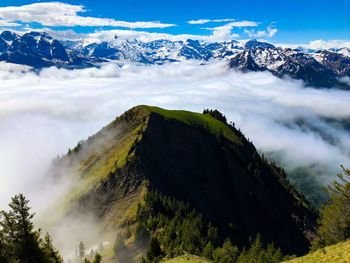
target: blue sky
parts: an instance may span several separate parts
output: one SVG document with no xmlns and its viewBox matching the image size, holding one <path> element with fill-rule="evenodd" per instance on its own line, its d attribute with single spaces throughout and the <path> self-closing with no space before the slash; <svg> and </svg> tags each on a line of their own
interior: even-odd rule
<svg viewBox="0 0 350 263">
<path fill-rule="evenodd" d="M 224 26 L 234 21 L 242 21 L 255 22 L 256 26 L 233 26 L 223 29 L 232 31 L 232 37 L 237 39 L 258 38 L 268 39 L 272 42 L 281 43 L 305 43 L 317 39 L 330 40 L 335 39 L 350 40 L 350 0 L 330 0 L 260 1 L 252 0 L 248 1 L 236 0 L 209 0 L 193 1 L 187 0 L 168 1 L 154 0 L 150 1 L 142 0 L 88 0 L 82 1 L 71 0 L 62 2 L 73 6 L 84 5 L 85 12 L 77 12 L 78 16 L 113 19 L 119 21 L 133 22 L 138 21 L 146 22 L 153 21 L 159 21 L 164 24 L 175 24 L 162 28 L 151 26 L 153 28 L 135 28 L 131 30 L 175 34 L 210 35 L 215 31 L 206 29 Z M 63 30 L 72 29 L 77 32 L 84 33 L 93 32 L 97 30 L 129 29 L 126 27 L 99 25 L 100 26 L 75 25 L 63 26 L 58 23 L 50 25 L 44 24 L 40 21 L 23 21 L 19 19 L 15 21 L 33 28 L 50 28 L 56 30 Z M 8 0 L 1 0 L 0 7 L 12 6 L 20 6 L 48 1 Z M 232 19 L 232 21 L 210 22 L 203 24 L 190 24 L 186 21 L 200 19 Z M 12 21 L 13 14 L 6 13 L 3 17 L 0 9 L 0 18 Z M 55 16 L 55 12 L 50 12 L 50 7 L 46 8 L 48 17 Z"/>
</svg>

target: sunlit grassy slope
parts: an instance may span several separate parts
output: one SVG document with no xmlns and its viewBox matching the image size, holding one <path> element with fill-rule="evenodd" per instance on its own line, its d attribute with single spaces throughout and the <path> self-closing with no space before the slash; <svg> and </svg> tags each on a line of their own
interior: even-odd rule
<svg viewBox="0 0 350 263">
<path fill-rule="evenodd" d="M 204 114 L 181 110 L 166 110 L 161 108 L 149 106 L 141 106 L 151 112 L 161 115 L 166 118 L 170 119 L 174 119 L 185 123 L 189 125 L 198 127 L 199 126 L 206 128 L 210 132 L 215 135 L 222 135 L 229 139 L 233 142 L 237 143 L 241 143 L 240 140 L 234 132 L 226 125 L 222 122 L 214 118 L 208 114 Z"/>
<path fill-rule="evenodd" d="M 350 241 L 346 241 L 348 242 L 345 242 L 330 246 L 318 250 L 305 256 L 294 259 L 286 262 L 290 263 L 349 263 L 350 261 Z"/>
<path fill-rule="evenodd" d="M 189 255 L 184 255 L 182 256 L 181 256 L 174 258 L 170 260 L 163 261 L 163 263 L 209 263 L 211 262 L 197 256 Z"/>
</svg>

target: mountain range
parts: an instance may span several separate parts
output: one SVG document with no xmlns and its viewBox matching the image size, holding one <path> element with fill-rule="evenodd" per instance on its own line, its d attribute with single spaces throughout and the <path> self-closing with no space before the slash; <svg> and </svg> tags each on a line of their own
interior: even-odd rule
<svg viewBox="0 0 350 263">
<path fill-rule="evenodd" d="M 108 41 L 92 42 L 87 40 L 69 41 L 60 41 L 43 32 L 29 32 L 21 35 L 8 31 L 3 31 L 0 35 L 0 61 L 26 65 L 36 68 L 53 66 L 69 68 L 79 68 L 97 66 L 104 62 L 113 61 L 132 62 L 146 64 L 160 64 L 168 62 L 175 62 L 193 60 L 204 62 L 226 60 L 232 68 L 245 72 L 250 71 L 268 71 L 279 77 L 289 76 L 290 78 L 302 80 L 309 86 L 323 87 L 327 88 L 336 87 L 346 89 L 350 88 L 345 79 L 350 77 L 350 50 L 346 48 L 325 50 L 295 49 L 277 47 L 271 44 L 254 40 L 250 40 L 244 43 L 234 40 L 227 42 L 208 42 L 189 39 L 185 41 L 156 40 L 147 42 L 135 40 L 129 40 L 116 36 Z"/>
</svg>

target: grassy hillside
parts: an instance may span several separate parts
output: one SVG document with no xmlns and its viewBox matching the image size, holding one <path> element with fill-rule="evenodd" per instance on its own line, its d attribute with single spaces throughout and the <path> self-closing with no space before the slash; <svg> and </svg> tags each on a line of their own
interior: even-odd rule
<svg viewBox="0 0 350 263">
<path fill-rule="evenodd" d="M 211 262 L 200 257 L 191 255 L 184 255 L 182 256 L 181 256 L 174 258 L 170 260 L 163 261 L 162 263 L 207 263 Z"/>
<path fill-rule="evenodd" d="M 222 122 L 214 118 L 210 115 L 181 110 L 166 110 L 158 107 L 146 106 L 140 106 L 151 112 L 159 114 L 168 119 L 173 119 L 187 124 L 196 127 L 203 127 L 210 131 L 214 136 L 222 135 L 228 139 L 235 143 L 242 144 L 240 140 L 236 134 L 226 125 Z"/>
<path fill-rule="evenodd" d="M 129 255 L 136 258 L 141 250 L 128 241 L 144 232 L 147 240 L 155 236 L 167 255 L 179 255 L 178 248 L 190 254 L 201 255 L 204 248 L 209 242 L 217 247 L 221 246 L 226 238 L 230 238 L 234 244 L 241 248 L 250 244 L 250 238 L 260 234 L 264 245 L 273 242 L 286 253 L 301 255 L 307 252 L 308 241 L 303 232 L 315 218 L 302 195 L 298 194 L 288 182 L 282 169 L 270 163 L 258 154 L 253 144 L 247 140 L 241 132 L 232 126 L 215 118 L 211 115 L 179 110 L 169 110 L 148 106 L 137 106 L 127 111 L 94 135 L 83 141 L 56 162 L 54 169 L 56 175 L 74 182 L 72 189 L 64 201 L 66 214 L 90 212 L 97 219 L 101 226 L 113 232 L 117 229 L 125 230 L 125 237 L 120 238 L 123 249 L 121 255 Z M 167 242 L 169 236 L 173 242 Z"/>
<path fill-rule="evenodd" d="M 305 256 L 293 259 L 284 263 L 316 263 L 314 262 L 321 263 L 349 263 L 350 261 L 350 241 L 346 241 L 348 242 L 345 242 L 330 246 L 318 250 Z"/>
</svg>

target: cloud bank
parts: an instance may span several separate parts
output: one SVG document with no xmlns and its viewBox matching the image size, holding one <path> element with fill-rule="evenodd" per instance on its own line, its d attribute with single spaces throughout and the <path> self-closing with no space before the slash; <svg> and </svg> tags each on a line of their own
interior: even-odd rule
<svg viewBox="0 0 350 263">
<path fill-rule="evenodd" d="M 336 48 L 334 49 L 341 48 L 349 48 L 350 50 L 350 41 L 348 40 L 335 39 L 331 40 L 326 40 L 321 39 L 317 40 L 314 40 L 304 44 L 292 44 L 294 43 L 288 44 L 276 44 L 279 46 L 284 47 L 295 48 L 299 48 L 299 47 L 312 49 L 317 50 L 324 50 L 331 49 Z"/>
<path fill-rule="evenodd" d="M 65 27 L 82 26 L 94 27 L 99 26 L 106 26 L 130 28 L 165 28 L 175 26 L 174 24 L 170 24 L 158 22 L 134 22 L 118 21 L 113 19 L 84 16 L 79 14 L 86 12 L 84 6 L 80 5 L 75 5 L 59 2 L 42 2 L 19 6 L 12 6 L 0 7 L 0 25 L 7 26 L 13 26 L 16 21 L 27 23 L 35 22 L 45 26 L 63 26 Z"/>
<path fill-rule="evenodd" d="M 238 73 L 228 68 L 227 64 L 222 62 L 203 65 L 193 62 L 149 66 L 106 64 L 101 69 L 94 68 L 71 70 L 48 68 L 37 74 L 25 68 L 2 63 L 0 69 L 0 209 L 4 208 L 11 196 L 21 191 L 33 200 L 34 209 L 40 210 L 50 198 L 50 191 L 43 191 L 40 184 L 51 161 L 58 154 L 64 154 L 80 140 L 96 132 L 126 110 L 136 105 L 143 104 L 154 105 L 170 109 L 184 109 L 201 112 L 204 108 L 216 108 L 225 113 L 228 119 L 233 121 L 256 146 L 261 152 L 278 154 L 280 163 L 288 169 L 317 166 L 323 168 L 318 179 L 323 182 L 333 180 L 341 164 L 350 167 L 350 133 L 346 126 L 350 117 L 350 92 L 337 90 L 322 90 L 304 87 L 301 81 L 277 78 L 268 73 Z"/>
</svg>

